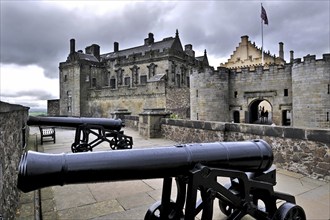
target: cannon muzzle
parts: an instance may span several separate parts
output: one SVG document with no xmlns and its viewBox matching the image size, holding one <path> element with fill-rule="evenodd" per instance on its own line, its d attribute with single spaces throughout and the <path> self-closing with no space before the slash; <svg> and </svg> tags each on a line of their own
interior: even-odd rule
<svg viewBox="0 0 330 220">
<path fill-rule="evenodd" d="M 85 152 L 77 154 L 68 153 L 56 154 L 48 154 L 29 151 L 22 156 L 19 167 L 18 180 L 18 188 L 25 192 L 32 191 L 41 188 L 56 185 L 113 181 L 117 181 L 158 178 L 173 177 L 186 174 L 198 164 L 216 168 L 245 171 L 260 172 L 267 170 L 271 167 L 273 160 L 273 156 L 271 148 L 265 141 L 259 140 L 254 141 L 234 142 L 221 142 L 188 144 L 168 147 L 146 148 L 128 150 L 114 151 Z"/>
</svg>

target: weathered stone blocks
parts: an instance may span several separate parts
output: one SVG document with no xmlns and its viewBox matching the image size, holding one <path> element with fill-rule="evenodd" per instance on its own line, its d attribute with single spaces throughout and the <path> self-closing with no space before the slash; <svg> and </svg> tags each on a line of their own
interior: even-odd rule
<svg viewBox="0 0 330 220">
<path fill-rule="evenodd" d="M 225 141 L 240 141 L 256 139 L 262 139 L 269 143 L 272 147 L 274 155 L 274 163 L 279 167 L 306 175 L 312 177 L 326 180 L 330 179 L 330 141 L 330 130 L 314 129 L 307 129 L 287 127 L 261 125 L 243 124 L 216 122 L 183 120 L 163 119 L 161 129 L 163 137 L 182 143 L 204 142 Z"/>
</svg>

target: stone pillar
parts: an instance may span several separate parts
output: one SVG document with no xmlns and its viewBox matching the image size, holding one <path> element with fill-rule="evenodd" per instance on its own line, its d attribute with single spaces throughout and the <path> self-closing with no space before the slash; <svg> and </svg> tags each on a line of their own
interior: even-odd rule
<svg viewBox="0 0 330 220">
<path fill-rule="evenodd" d="M 115 110 L 115 111 L 111 113 L 112 117 L 116 119 L 121 119 L 124 123 L 125 119 L 125 115 L 131 115 L 131 112 L 128 111 L 128 109 L 119 109 Z"/>
<path fill-rule="evenodd" d="M 154 109 L 144 109 L 144 111 L 143 112 L 139 114 L 139 134 L 144 137 L 147 138 L 157 138 L 161 137 L 161 119 L 164 118 L 168 117 L 171 113 L 164 110 L 166 109 L 162 108 L 156 108 Z"/>
</svg>

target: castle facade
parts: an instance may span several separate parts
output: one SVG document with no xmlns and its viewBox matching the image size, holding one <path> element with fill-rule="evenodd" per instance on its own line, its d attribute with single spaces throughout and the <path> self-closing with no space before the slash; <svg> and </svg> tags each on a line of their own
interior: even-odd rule
<svg viewBox="0 0 330 220">
<path fill-rule="evenodd" d="M 191 44 L 182 47 L 178 32 L 173 36 L 156 42 L 151 32 L 145 40 L 143 45 L 119 51 L 119 42 L 114 42 L 114 52 L 100 54 L 100 47 L 95 44 L 85 48 L 85 52 L 75 49 L 75 40 L 71 39 L 69 56 L 65 62 L 60 63 L 60 99 L 59 103 L 60 115 L 98 117 L 111 117 L 112 112 L 125 108 L 135 116 L 147 109 L 163 108 L 181 117 L 196 120 L 219 121 L 241 123 L 263 123 L 287 126 L 304 127 L 330 128 L 330 54 L 324 54 L 322 59 L 316 59 L 315 55 L 308 55 L 302 59 L 294 59 L 292 50 L 290 53 L 290 62 L 285 62 L 284 57 L 283 43 L 279 42 L 279 56 L 273 55 L 268 52 L 264 52 L 253 43 L 249 41 L 248 36 L 242 36 L 241 41 L 227 62 L 219 66 L 216 70 L 209 65 L 206 50 L 203 56 L 196 57 Z"/>
<path fill-rule="evenodd" d="M 114 42 L 114 51 L 106 54 L 100 54 L 100 47 L 95 44 L 85 48 L 85 53 L 81 50 L 75 51 L 75 39 L 70 39 L 70 54 L 65 62 L 60 63 L 60 115 L 77 116 L 102 117 L 111 117 L 111 113 L 117 110 L 126 109 L 134 115 L 141 113 L 144 109 L 155 108 L 165 109 L 174 113 L 183 118 L 190 118 L 190 76 L 194 68 L 200 68 L 203 66 L 208 66 L 208 61 L 206 53 L 200 57 L 195 57 L 195 53 L 190 44 L 186 45 L 183 49 L 177 30 L 175 37 L 169 37 L 155 43 L 153 34 L 149 33 L 148 38 L 145 39 L 143 45 L 128 49 L 120 50 L 118 42 Z"/>
</svg>

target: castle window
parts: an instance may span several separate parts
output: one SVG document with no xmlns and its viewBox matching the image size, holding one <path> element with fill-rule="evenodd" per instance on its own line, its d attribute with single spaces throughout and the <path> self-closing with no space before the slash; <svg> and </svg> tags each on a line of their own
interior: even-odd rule
<svg viewBox="0 0 330 220">
<path fill-rule="evenodd" d="M 188 75 L 186 79 L 187 81 L 187 87 L 190 88 L 190 80 Z"/>
<path fill-rule="evenodd" d="M 138 68 L 135 64 L 131 69 L 132 73 L 132 79 L 134 84 L 138 84 L 138 72 L 139 66 Z"/>
<path fill-rule="evenodd" d="M 148 75 L 149 77 L 149 79 L 154 76 L 156 75 L 156 67 L 158 66 L 153 63 L 152 63 L 148 66 L 147 67 L 149 71 Z"/>
<path fill-rule="evenodd" d="M 175 82 L 176 78 L 175 80 L 176 73 L 175 75 L 176 70 L 176 66 L 174 61 L 172 61 L 171 68 L 172 82 Z"/>
<path fill-rule="evenodd" d="M 115 71 L 117 72 L 118 85 L 122 85 L 124 83 L 122 82 L 123 76 L 123 72 L 124 70 L 120 68 L 119 69 Z"/>
<path fill-rule="evenodd" d="M 252 61 L 252 56 L 249 56 L 249 60 Z"/>
<path fill-rule="evenodd" d="M 186 77 L 186 73 L 187 71 L 185 67 L 183 66 L 181 66 L 181 77 L 182 75 L 181 80 L 181 84 L 184 85 L 186 84 L 186 80 L 185 82 Z"/>
<path fill-rule="evenodd" d="M 328 84 L 328 93 L 326 94 L 330 94 L 330 84 Z"/>
<path fill-rule="evenodd" d="M 111 78 L 110 81 L 110 88 L 112 89 L 116 89 L 116 79 L 115 78 Z"/>
<path fill-rule="evenodd" d="M 90 79 L 89 75 L 86 75 L 86 80 L 84 81 L 89 82 L 90 80 Z"/>
<path fill-rule="evenodd" d="M 67 111 L 70 112 L 71 112 L 72 100 L 72 93 L 69 89 L 69 91 L 67 91 Z"/>
<path fill-rule="evenodd" d="M 130 86 L 130 77 L 125 77 L 124 82 L 126 86 Z"/>
<path fill-rule="evenodd" d="M 238 94 L 238 92 L 236 90 L 234 93 L 234 98 L 237 98 Z"/>
<path fill-rule="evenodd" d="M 177 75 L 176 80 L 177 78 L 177 87 L 180 88 L 181 87 L 180 74 L 175 74 Z"/>
<path fill-rule="evenodd" d="M 198 90 L 196 90 L 196 97 L 198 97 Z"/>
<path fill-rule="evenodd" d="M 67 82 L 67 75 L 64 75 L 64 82 Z"/>
<path fill-rule="evenodd" d="M 147 75 L 141 75 L 140 78 L 140 83 L 144 85 L 147 83 Z"/>
<path fill-rule="evenodd" d="M 110 72 L 104 72 L 103 75 L 104 73 L 103 77 L 104 75 L 104 86 L 109 86 L 109 80 Z"/>
<path fill-rule="evenodd" d="M 92 78 L 92 87 L 95 88 L 96 86 L 96 78 Z"/>
<path fill-rule="evenodd" d="M 284 89 L 284 96 L 288 96 L 288 89 Z"/>
<path fill-rule="evenodd" d="M 329 112 L 327 112 L 327 122 L 329 122 Z"/>
</svg>

